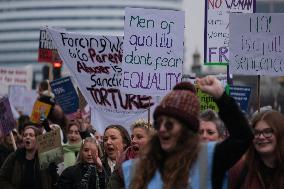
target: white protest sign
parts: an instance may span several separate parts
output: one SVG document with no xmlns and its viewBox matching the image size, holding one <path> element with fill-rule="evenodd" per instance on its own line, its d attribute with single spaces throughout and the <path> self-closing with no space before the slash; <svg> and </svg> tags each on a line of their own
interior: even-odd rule
<svg viewBox="0 0 284 189">
<path fill-rule="evenodd" d="M 27 89 L 31 89 L 32 85 L 32 71 L 33 71 L 31 66 L 28 66 L 24 67 L 20 67 L 22 68 L 16 67 L 0 67 L 0 85 L 4 85 L 1 87 L 1 90 L 6 90 L 0 92 L 6 94 L 8 93 L 8 86 L 11 85 L 22 85 L 26 87 Z M 3 87 L 5 86 L 7 87 Z"/>
<path fill-rule="evenodd" d="M 284 75 L 284 45 L 283 41 L 284 37 L 284 29 L 283 24 L 284 14 L 271 14 L 256 13 L 252 14 L 230 14 L 230 28 L 231 32 L 230 39 L 230 63 L 229 70 L 231 74 L 248 75 L 259 75 L 282 76 Z"/>
<path fill-rule="evenodd" d="M 205 47 L 204 54 L 204 63 L 209 65 L 220 64 L 227 64 L 229 60 L 229 29 L 229 13 L 231 12 L 246 13 L 250 13 L 254 12 L 255 4 L 255 0 L 237 0 L 239 1 L 233 0 L 205 0 L 205 30 L 204 49 Z"/>
<path fill-rule="evenodd" d="M 123 93 L 120 91 L 122 67 L 122 51 L 123 37 L 111 36 L 97 36 L 74 33 L 69 33 L 64 31 L 60 31 L 52 29 L 47 29 L 64 63 L 69 69 L 75 77 L 79 88 L 90 106 L 97 111 L 95 120 L 99 120 L 103 115 L 107 119 L 101 122 L 96 122 L 95 127 L 104 129 L 107 125 L 112 124 L 131 125 L 126 120 L 134 117 L 135 118 L 147 117 L 147 111 L 149 100 L 151 100 L 150 104 L 153 105 L 154 103 L 151 96 L 127 94 Z"/>
<path fill-rule="evenodd" d="M 29 115 L 32 113 L 33 106 L 38 96 L 38 94 L 36 90 L 33 90 L 27 89 L 24 87 L 20 85 L 10 85 L 9 88 L 9 98 L 11 106 L 12 106 L 18 111 L 22 113 L 22 114 Z M 19 95 L 20 94 L 22 95 Z"/>
<path fill-rule="evenodd" d="M 123 70 L 122 90 L 128 93 L 135 94 L 142 94 L 158 96 L 163 96 L 174 87 L 176 83 L 180 82 L 182 77 L 184 30 L 185 13 L 183 11 L 163 10 L 132 8 L 126 8 L 124 30 L 125 35 L 124 37 Z"/>
</svg>

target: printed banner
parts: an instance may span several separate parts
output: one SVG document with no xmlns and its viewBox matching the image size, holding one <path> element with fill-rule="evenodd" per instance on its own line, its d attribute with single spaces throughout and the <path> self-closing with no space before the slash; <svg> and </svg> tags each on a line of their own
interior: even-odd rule
<svg viewBox="0 0 284 189">
<path fill-rule="evenodd" d="M 63 162 L 63 151 L 61 143 L 60 129 L 55 129 L 57 130 L 53 130 L 42 135 L 37 136 L 36 138 L 38 146 L 38 154 L 40 166 L 40 169 L 44 169 L 48 168 L 49 164 L 52 163 L 58 164 L 59 163 Z"/>
<path fill-rule="evenodd" d="M 38 62 L 50 62 L 48 63 L 58 62 L 62 63 L 62 61 L 59 56 L 57 50 L 52 43 L 52 41 L 47 32 L 47 27 L 44 27 L 40 29 L 39 47 L 38 52 Z"/>
<path fill-rule="evenodd" d="M 256 13 L 252 14 L 230 14 L 230 28 L 231 32 L 230 41 L 230 64 L 229 69 L 230 73 L 234 74 L 245 75 L 259 75 L 282 76 L 284 75 L 284 45 L 283 41 L 284 37 L 284 29 L 282 25 L 284 17 L 284 14 L 267 14 Z"/>
<path fill-rule="evenodd" d="M 124 48 L 122 70 L 123 70 L 122 89 L 124 92 L 134 94 L 141 94 L 159 96 L 163 96 L 173 88 L 177 83 L 181 81 L 182 76 L 183 58 L 184 26 L 185 14 L 183 11 L 162 10 L 134 8 L 126 8 L 125 11 L 126 11 L 124 27 Z"/>
<path fill-rule="evenodd" d="M 9 100 L 7 96 L 6 96 L 1 99 L 0 100 L 0 125 L 1 133 L 3 133 L 5 135 L 9 134 L 9 133 L 12 129 L 16 127 L 16 122 L 13 117 L 12 111 L 10 105 Z"/>
<path fill-rule="evenodd" d="M 122 83 L 121 75 L 122 73 L 122 53 L 123 37 L 113 36 L 97 36 L 74 33 L 69 33 L 49 28 L 48 31 L 62 59 L 76 80 L 79 88 L 88 103 L 96 113 L 93 119 L 97 120 L 101 120 L 101 116 L 107 118 L 95 124 L 96 129 L 103 130 L 108 124 L 120 124 L 129 128 L 132 123 L 126 121 L 127 120 L 146 117 L 147 120 L 147 110 L 150 100 L 150 106 L 154 106 L 154 101 L 152 97 L 143 95 L 126 94 L 120 91 L 120 87 Z M 125 118 L 122 121 L 121 118 Z"/>
<path fill-rule="evenodd" d="M 229 28 L 230 23 L 229 20 L 229 12 L 244 13 L 250 13 L 255 12 L 255 8 L 256 0 L 205 0 L 205 28 L 204 37 L 205 35 L 204 44 L 204 63 L 209 65 L 220 64 L 227 64 L 229 61 L 229 37 L 230 33 Z"/>
<path fill-rule="evenodd" d="M 230 96 L 231 96 L 235 99 L 237 103 L 240 107 L 243 112 L 248 112 L 248 105 L 251 92 L 251 87 L 241 86 L 230 86 Z"/>
<path fill-rule="evenodd" d="M 55 99 L 56 101 L 61 107 L 64 113 L 65 113 L 67 117 L 71 117 L 74 115 L 70 115 L 76 113 L 79 107 L 79 99 L 75 89 L 73 85 L 70 77 L 64 77 L 50 82 L 50 84 L 52 91 L 55 95 Z"/>
</svg>

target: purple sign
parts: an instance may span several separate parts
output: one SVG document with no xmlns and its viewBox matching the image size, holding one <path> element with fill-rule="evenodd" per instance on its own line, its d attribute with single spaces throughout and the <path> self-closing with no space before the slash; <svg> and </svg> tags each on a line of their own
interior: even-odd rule
<svg viewBox="0 0 284 189">
<path fill-rule="evenodd" d="M 5 135 L 9 134 L 9 133 L 12 129 L 16 127 L 16 123 L 13 117 L 12 111 L 10 105 L 8 97 L 7 98 L 6 96 L 1 99 L 0 100 L 0 126 L 1 132 Z"/>
</svg>

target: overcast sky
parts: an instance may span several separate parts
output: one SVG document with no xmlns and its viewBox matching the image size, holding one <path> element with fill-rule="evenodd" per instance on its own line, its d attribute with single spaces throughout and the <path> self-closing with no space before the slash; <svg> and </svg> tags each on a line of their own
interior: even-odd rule
<svg viewBox="0 0 284 189">
<path fill-rule="evenodd" d="M 183 5 L 185 12 L 185 26 L 186 24 L 185 33 L 185 40 L 186 52 L 185 56 L 186 60 L 186 72 L 190 71 L 190 67 L 192 63 L 193 59 L 192 58 L 193 53 L 197 50 L 200 53 L 201 57 L 201 61 L 203 61 L 203 46 L 204 41 L 203 37 L 204 19 L 205 4 L 204 0 L 185 0 L 183 1 L 184 7 Z"/>
</svg>

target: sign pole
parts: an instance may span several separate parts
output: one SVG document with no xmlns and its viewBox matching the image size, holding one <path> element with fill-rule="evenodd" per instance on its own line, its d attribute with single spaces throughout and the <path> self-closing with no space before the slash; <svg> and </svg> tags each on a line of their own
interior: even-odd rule
<svg viewBox="0 0 284 189">
<path fill-rule="evenodd" d="M 150 100 L 151 98 L 149 96 L 149 100 L 148 113 L 148 126 L 150 129 L 150 112 L 151 114 L 150 109 L 151 105 L 150 102 L 151 104 Z"/>
<path fill-rule="evenodd" d="M 11 130 L 10 135 L 12 142 L 14 150 L 15 152 L 17 149 L 17 148 L 14 137 L 12 133 L 12 132 Z"/>
<path fill-rule="evenodd" d="M 257 104 L 258 114 L 260 111 L 260 75 L 258 75 L 257 80 Z"/>
</svg>

